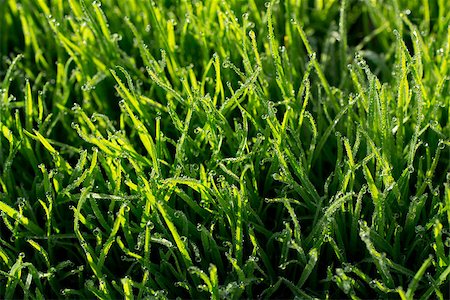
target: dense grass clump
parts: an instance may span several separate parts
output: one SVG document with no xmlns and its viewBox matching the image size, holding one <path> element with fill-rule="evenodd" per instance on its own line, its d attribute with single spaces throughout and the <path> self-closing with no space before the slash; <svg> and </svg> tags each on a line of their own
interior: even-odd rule
<svg viewBox="0 0 450 300">
<path fill-rule="evenodd" d="M 450 2 L 395 0 L 264 1 L 210 0 L 205 1 L 83 0 L 2 0 L 0 10 L 0 298 L 209 298 L 362 298 L 441 299 L 450 297 L 450 24 Z"/>
</svg>

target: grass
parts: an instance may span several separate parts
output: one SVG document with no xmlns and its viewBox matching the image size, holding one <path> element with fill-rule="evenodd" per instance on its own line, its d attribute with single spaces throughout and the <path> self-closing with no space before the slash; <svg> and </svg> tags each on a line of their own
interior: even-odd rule
<svg viewBox="0 0 450 300">
<path fill-rule="evenodd" d="M 36 299 L 53 298 L 294 298 L 365 298 L 442 299 L 450 297 L 450 85 L 450 2 L 442 0 L 336 1 L 172 1 L 5 0 L 0 2 L 0 297 Z"/>
</svg>

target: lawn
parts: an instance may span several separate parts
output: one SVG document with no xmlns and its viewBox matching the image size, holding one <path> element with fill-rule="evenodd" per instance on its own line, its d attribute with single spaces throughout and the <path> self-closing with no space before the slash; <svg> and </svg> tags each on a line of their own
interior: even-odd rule
<svg viewBox="0 0 450 300">
<path fill-rule="evenodd" d="M 265 1 L 215 0 L 126 0 L 0 0 L 0 299 L 40 299 L 59 298 L 142 299 L 190 298 L 235 299 L 243 298 L 310 299 L 449 299 L 450 291 L 450 2 L 445 0 L 308 0 Z"/>
</svg>

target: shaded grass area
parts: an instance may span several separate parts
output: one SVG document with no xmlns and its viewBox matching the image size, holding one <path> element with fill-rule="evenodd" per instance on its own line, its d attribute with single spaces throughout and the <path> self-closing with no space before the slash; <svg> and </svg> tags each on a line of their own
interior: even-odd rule
<svg viewBox="0 0 450 300">
<path fill-rule="evenodd" d="M 450 4 L 446 1 L 269 1 L 156 1 L 10 0 L 0 2 L 0 246 L 0 296 L 8 298 L 217 298 L 449 298 L 450 267 L 450 129 L 449 120 Z"/>
</svg>

